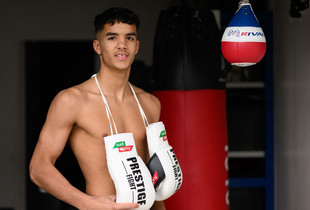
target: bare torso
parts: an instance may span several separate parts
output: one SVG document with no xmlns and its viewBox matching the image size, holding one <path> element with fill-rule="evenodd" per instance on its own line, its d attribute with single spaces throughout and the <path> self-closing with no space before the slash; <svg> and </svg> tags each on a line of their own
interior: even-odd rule
<svg viewBox="0 0 310 210">
<path fill-rule="evenodd" d="M 69 142 L 73 152 L 77 159 L 86 181 L 86 193 L 95 196 L 108 195 L 115 194 L 115 187 L 107 169 L 106 155 L 104 141 L 104 137 L 110 135 L 110 125 L 107 116 L 104 104 L 98 89 L 93 78 L 69 91 L 75 91 L 79 98 L 79 113 L 76 122 L 73 127 L 70 135 Z M 113 96 L 105 95 L 108 102 L 119 133 L 133 133 L 134 138 L 138 154 L 145 163 L 149 158 L 146 139 L 145 129 L 141 115 L 136 101 L 129 88 L 126 88 L 127 93 L 122 101 L 116 100 Z M 159 104 L 154 96 L 145 92 L 138 88 L 134 87 L 136 93 L 142 107 L 150 123 L 158 121 L 160 109 Z"/>
<path fill-rule="evenodd" d="M 62 91 L 57 94 L 51 104 L 29 166 L 31 180 L 36 184 L 57 198 L 80 209 L 127 209 L 136 208 L 138 204 L 127 203 L 115 203 L 115 188 L 107 168 L 104 140 L 105 136 L 111 135 L 109 122 L 107 116 L 105 107 L 98 88 L 94 79 L 90 79 L 78 85 Z M 106 23 L 101 31 L 96 33 L 96 38 L 93 42 L 93 46 L 100 59 L 100 67 L 98 75 L 98 79 L 109 105 L 119 133 L 133 133 L 138 154 L 145 163 L 149 160 L 144 124 L 136 101 L 127 83 L 132 65 L 139 48 L 139 42 L 137 38 L 137 28 L 135 24 L 127 24 L 119 22 L 112 24 Z M 71 185 L 54 165 L 63 150 L 68 140 L 84 175 L 86 182 L 86 194 Z M 149 123 L 158 121 L 160 113 L 160 102 L 156 97 L 134 86 L 135 91 Z M 151 209 L 165 209 L 163 202 L 155 202 Z"/>
</svg>

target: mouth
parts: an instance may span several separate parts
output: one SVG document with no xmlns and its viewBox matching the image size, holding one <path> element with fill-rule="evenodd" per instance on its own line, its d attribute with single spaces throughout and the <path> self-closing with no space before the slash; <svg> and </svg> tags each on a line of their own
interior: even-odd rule
<svg viewBox="0 0 310 210">
<path fill-rule="evenodd" d="M 118 53 L 115 55 L 117 59 L 122 60 L 126 60 L 128 58 L 128 54 L 120 53 Z"/>
</svg>

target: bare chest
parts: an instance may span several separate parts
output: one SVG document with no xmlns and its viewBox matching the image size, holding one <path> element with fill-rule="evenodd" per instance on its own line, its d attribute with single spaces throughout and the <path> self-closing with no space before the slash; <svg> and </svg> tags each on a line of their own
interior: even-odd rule
<svg viewBox="0 0 310 210">
<path fill-rule="evenodd" d="M 119 104 L 111 102 L 109 104 L 110 109 L 115 123 L 115 127 L 112 118 L 108 119 L 107 113 L 102 101 L 98 101 L 94 100 L 93 102 L 86 105 L 80 113 L 77 122 L 77 126 L 79 130 L 83 130 L 83 135 L 87 137 L 88 140 L 80 141 L 86 144 L 96 144 L 103 141 L 104 137 L 111 135 L 111 127 L 114 134 L 119 133 L 133 133 L 134 138 L 137 149 L 139 155 L 146 156 L 145 147 L 146 149 L 146 135 L 144 123 L 136 101 L 129 102 L 124 104 Z"/>
<path fill-rule="evenodd" d="M 95 104 L 92 106 L 86 107 L 83 111 L 82 116 L 78 118 L 81 120 L 77 123 L 83 124 L 83 126 L 91 131 L 91 129 L 88 125 L 92 125 L 92 127 L 96 127 L 96 130 L 102 130 L 104 133 L 101 135 L 111 135 L 111 127 L 113 128 L 113 132 L 124 133 L 130 132 L 134 133 L 134 131 L 145 130 L 142 117 L 137 104 L 135 103 L 118 104 L 116 103 L 110 102 L 109 107 L 111 111 L 110 120 L 109 120 L 107 112 L 103 104 L 99 103 Z"/>
</svg>

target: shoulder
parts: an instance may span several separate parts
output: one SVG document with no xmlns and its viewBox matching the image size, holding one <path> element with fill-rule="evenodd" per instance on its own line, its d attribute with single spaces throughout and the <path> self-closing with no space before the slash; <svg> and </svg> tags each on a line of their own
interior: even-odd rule
<svg viewBox="0 0 310 210">
<path fill-rule="evenodd" d="M 83 95 L 82 91 L 78 88 L 74 87 L 72 87 L 61 91 L 57 94 L 53 100 L 52 105 L 56 105 L 67 106 L 71 106 L 78 105 L 78 101 L 79 103 L 82 99 L 82 95 Z"/>
<path fill-rule="evenodd" d="M 155 96 L 152 94 L 147 92 L 142 89 L 135 86 L 133 86 L 134 89 L 136 94 L 139 99 L 144 101 L 145 102 L 150 103 L 151 105 L 156 107 L 160 109 L 161 104 L 160 103 L 159 99 Z"/>
<path fill-rule="evenodd" d="M 52 116 L 52 117 L 65 119 L 66 118 L 70 119 L 74 121 L 75 120 L 85 104 L 87 100 L 88 94 L 89 96 L 89 92 L 87 89 L 87 85 L 85 88 L 85 84 L 82 83 L 82 84 L 60 91 L 54 98 L 50 106 L 48 115 Z"/>
<path fill-rule="evenodd" d="M 47 120 L 57 120 L 69 118 L 73 121 L 78 111 L 80 105 L 81 97 L 81 93 L 78 89 L 74 88 L 70 88 L 61 91 L 55 96 L 49 108 L 48 114 L 47 116 Z"/>
<path fill-rule="evenodd" d="M 83 103 L 87 98 L 87 97 L 92 91 L 89 84 L 90 83 L 89 80 L 86 81 L 80 84 L 61 91 L 56 95 L 52 103 L 58 104 L 67 107 L 71 107 L 71 108 L 79 106 L 81 106 Z"/>
<path fill-rule="evenodd" d="M 150 115 L 153 120 L 150 121 L 158 121 L 159 119 L 161 108 L 161 104 L 158 98 L 152 94 L 145 91 L 140 88 L 133 86 L 133 87 L 140 102 L 143 107 L 144 111 Z"/>
<path fill-rule="evenodd" d="M 92 92 L 90 92 L 91 88 L 88 88 L 92 85 L 86 85 L 82 82 L 81 84 L 61 91 L 55 96 L 50 105 L 46 118 L 43 128 L 49 133 L 57 129 L 58 132 L 63 129 L 71 129 L 73 125 L 77 123 L 86 106 L 85 106 L 89 97 Z"/>
</svg>

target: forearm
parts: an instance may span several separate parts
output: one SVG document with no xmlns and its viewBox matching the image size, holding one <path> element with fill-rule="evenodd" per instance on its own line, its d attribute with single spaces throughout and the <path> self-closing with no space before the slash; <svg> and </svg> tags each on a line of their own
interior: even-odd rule
<svg viewBox="0 0 310 210">
<path fill-rule="evenodd" d="M 84 209 L 87 203 L 91 201 L 91 197 L 80 191 L 69 183 L 67 179 L 55 168 L 53 164 L 49 164 L 45 163 L 46 164 L 31 164 L 30 169 L 30 176 L 32 181 L 41 188 L 45 190 L 52 195 L 57 198 L 79 209 Z"/>
</svg>

